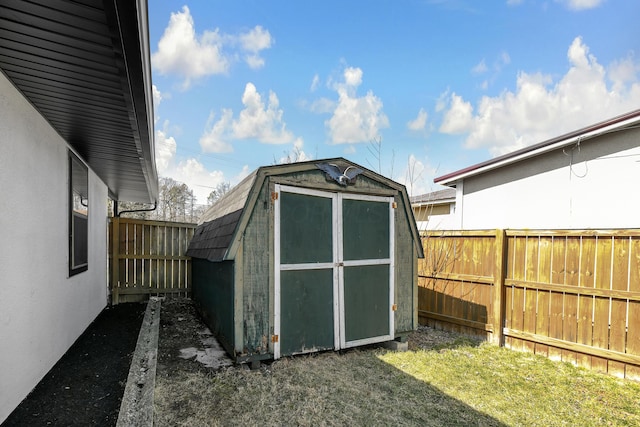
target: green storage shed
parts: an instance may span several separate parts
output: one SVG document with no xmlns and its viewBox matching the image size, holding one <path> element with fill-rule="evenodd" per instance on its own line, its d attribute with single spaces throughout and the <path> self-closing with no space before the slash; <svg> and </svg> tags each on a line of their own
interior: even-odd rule
<svg viewBox="0 0 640 427">
<path fill-rule="evenodd" d="M 238 362 L 249 362 L 323 350 L 335 350 L 379 342 L 404 339 L 417 325 L 417 258 L 423 257 L 422 247 L 405 186 L 342 158 L 306 162 L 261 167 L 228 192 L 205 213 L 190 243 L 187 255 L 192 257 L 193 299 L 204 319 L 227 351 Z"/>
</svg>

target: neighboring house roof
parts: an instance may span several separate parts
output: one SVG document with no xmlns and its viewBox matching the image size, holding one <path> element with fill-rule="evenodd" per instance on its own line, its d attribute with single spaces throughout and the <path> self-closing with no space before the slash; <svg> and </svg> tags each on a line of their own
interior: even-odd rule
<svg viewBox="0 0 640 427">
<path fill-rule="evenodd" d="M 527 159 L 589 139 L 608 133 L 619 131 L 625 128 L 640 125 L 640 110 L 633 111 L 610 119 L 545 141 L 469 167 L 435 178 L 434 182 L 442 185 L 455 186 L 456 182 L 468 177 L 476 175 Z"/>
<path fill-rule="evenodd" d="M 152 202 L 157 199 L 158 187 L 153 138 L 153 113 L 149 43 L 146 0 L 117 1 L 87 0 L 80 1 L 46 0 L 31 1 L 3 0 L 0 4 L 0 68 L 25 97 L 109 187 L 111 197 L 120 200 Z"/>
<path fill-rule="evenodd" d="M 327 163 L 352 166 L 361 169 L 364 176 L 383 183 L 393 189 L 399 191 L 404 200 L 405 214 L 411 226 L 411 231 L 419 257 L 423 257 L 422 247 L 417 227 L 410 209 L 410 201 L 404 186 L 343 158 L 333 158 L 287 164 L 260 167 L 249 175 L 243 181 L 233 188 L 205 212 L 193 236 L 186 254 L 192 257 L 206 259 L 210 261 L 220 261 L 234 259 L 237 246 L 258 198 L 260 190 L 266 178 L 271 176 L 319 170 L 317 163 Z"/>
<path fill-rule="evenodd" d="M 453 188 L 446 188 L 444 189 L 416 196 L 411 197 L 411 205 L 430 205 L 434 204 L 451 202 L 455 202 L 456 194 L 456 190 Z"/>
</svg>

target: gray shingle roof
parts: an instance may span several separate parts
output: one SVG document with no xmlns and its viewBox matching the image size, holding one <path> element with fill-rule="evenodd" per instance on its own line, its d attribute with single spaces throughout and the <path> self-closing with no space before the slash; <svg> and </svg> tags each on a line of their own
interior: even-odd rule
<svg viewBox="0 0 640 427">
<path fill-rule="evenodd" d="M 451 199 L 455 199 L 456 195 L 456 188 L 446 188 L 444 189 L 433 192 L 411 197 L 410 199 L 412 204 L 432 204 L 436 202 Z"/>
<path fill-rule="evenodd" d="M 230 244 L 244 208 L 256 175 L 257 169 L 234 187 L 207 210 L 201 219 L 201 223 L 195 232 L 186 254 L 191 257 L 208 259 L 210 261 L 219 261 L 223 259 Z"/>
</svg>

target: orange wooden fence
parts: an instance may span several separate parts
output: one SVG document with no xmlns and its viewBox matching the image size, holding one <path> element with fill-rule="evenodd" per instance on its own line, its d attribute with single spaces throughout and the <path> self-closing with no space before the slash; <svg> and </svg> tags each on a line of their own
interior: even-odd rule
<svg viewBox="0 0 640 427">
<path fill-rule="evenodd" d="M 109 259 L 110 285 L 112 304 L 117 304 L 121 302 L 139 301 L 147 299 L 150 295 L 161 296 L 165 295 L 188 296 L 191 291 L 191 260 L 185 254 L 195 228 L 196 224 L 141 220 L 126 218 L 111 218 L 109 225 Z"/>
<path fill-rule="evenodd" d="M 420 260 L 419 285 L 419 315 L 422 323 L 481 335 L 499 345 L 543 355 L 552 359 L 565 361 L 622 377 L 640 379 L 640 230 L 534 231 L 498 230 L 494 231 L 433 232 L 422 236 L 426 259 Z"/>
</svg>

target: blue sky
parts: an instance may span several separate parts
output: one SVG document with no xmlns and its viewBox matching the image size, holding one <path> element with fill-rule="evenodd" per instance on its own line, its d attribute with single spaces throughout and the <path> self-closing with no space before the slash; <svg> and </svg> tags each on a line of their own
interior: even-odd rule
<svg viewBox="0 0 640 427">
<path fill-rule="evenodd" d="M 436 190 L 432 178 L 640 107 L 640 2 L 633 0 L 479 0 L 261 1 L 185 1 L 149 0 L 150 37 L 154 90 L 157 163 L 159 174 L 187 183 L 203 204 L 207 194 L 221 182 L 236 183 L 257 167 L 294 159 L 307 160 L 341 156 L 402 182 L 413 195 Z"/>
</svg>

